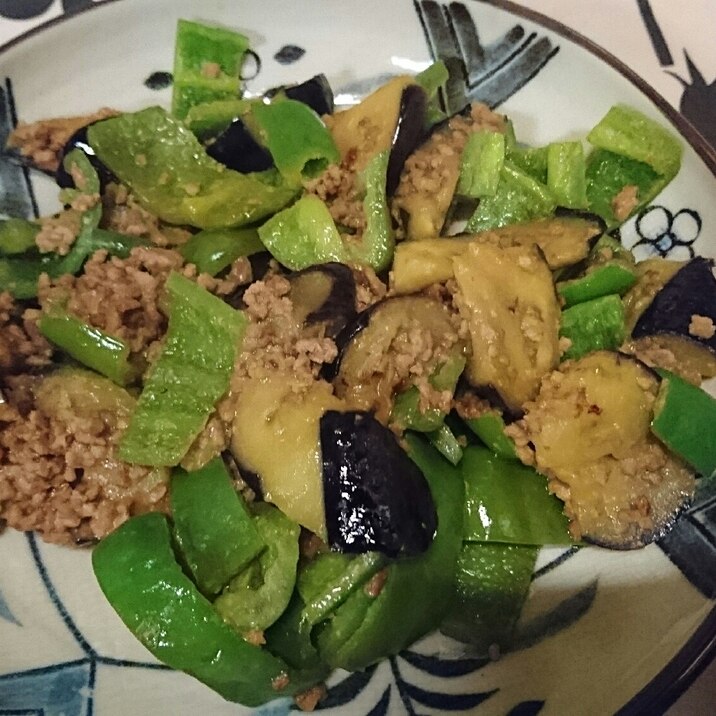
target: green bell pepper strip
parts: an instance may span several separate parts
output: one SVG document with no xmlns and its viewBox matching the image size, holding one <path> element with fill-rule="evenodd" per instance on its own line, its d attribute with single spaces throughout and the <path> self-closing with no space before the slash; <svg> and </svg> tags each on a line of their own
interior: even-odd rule
<svg viewBox="0 0 716 716">
<path fill-rule="evenodd" d="M 565 306 L 568 307 L 607 295 L 612 294 L 624 295 L 636 281 L 636 273 L 631 269 L 619 263 L 614 262 L 595 267 L 583 276 L 569 281 L 561 282 L 556 285 L 557 291 L 564 301 Z"/>
<path fill-rule="evenodd" d="M 624 304 L 619 296 L 612 294 L 577 304 L 563 311 L 560 320 L 560 336 L 570 340 L 571 344 L 562 356 L 563 360 L 579 358 L 590 352 L 598 350 L 614 350 L 622 344 L 627 334 Z"/>
<path fill-rule="evenodd" d="M 134 113 L 128 113 L 93 124 L 88 130 L 88 138 L 97 155 L 137 197 L 146 208 L 168 223 L 189 225 L 206 229 L 248 225 L 274 213 L 290 202 L 298 191 L 298 187 L 286 185 L 274 171 L 257 174 L 244 174 L 228 169 L 208 156 L 197 139 L 181 122 L 157 106 Z"/>
<path fill-rule="evenodd" d="M 288 208 L 281 211 L 272 217 L 258 229 L 258 235 L 263 244 L 277 261 L 291 270 L 299 270 L 317 264 L 335 261 L 347 263 L 348 255 L 334 222 L 325 203 L 315 196 L 309 194 L 304 196 Z"/>
<path fill-rule="evenodd" d="M 130 348 L 124 341 L 82 321 L 76 317 L 66 312 L 43 313 L 38 322 L 38 327 L 43 336 L 77 361 L 107 377 L 115 383 L 124 386 L 132 382 L 137 376 L 137 370 L 129 363 Z"/>
<path fill-rule="evenodd" d="M 305 104 L 292 99 L 277 99 L 269 104 L 258 102 L 253 104 L 251 108 L 252 125 L 256 127 L 257 137 L 270 153 L 279 172 L 291 183 L 300 183 L 302 178 L 315 176 L 323 171 L 328 165 L 340 163 L 340 154 L 330 132 L 317 114 Z"/>
<path fill-rule="evenodd" d="M 297 576 L 296 588 L 301 600 L 305 603 L 310 601 L 324 592 L 328 586 L 340 578 L 354 558 L 353 556 L 345 553 L 331 551 L 321 553 L 311 560 L 300 565 Z"/>
<path fill-rule="evenodd" d="M 325 624 L 319 626 L 317 641 L 322 658 L 331 666 L 351 670 L 361 670 L 387 656 L 395 654 L 438 626 L 450 608 L 454 589 L 457 559 L 462 543 L 464 484 L 459 470 L 451 465 L 421 439 L 408 433 L 405 437 L 409 454 L 423 472 L 430 486 L 437 510 L 438 526 L 433 542 L 423 555 L 398 561 L 388 566 L 384 585 L 376 596 L 363 589 L 356 591 L 336 610 Z"/>
<path fill-rule="evenodd" d="M 34 222 L 23 219 L 13 218 L 0 220 L 0 256 L 8 256 L 24 253 L 29 250 L 35 248 L 35 239 L 40 230 L 40 226 Z"/>
<path fill-rule="evenodd" d="M 384 567 L 387 561 L 384 555 L 374 552 L 369 552 L 358 556 L 349 561 L 341 573 L 328 580 L 315 592 L 303 598 L 307 600 L 303 612 L 303 617 L 309 624 L 314 625 L 324 620 L 342 604 L 346 601 L 353 592 L 362 586 L 380 570 Z M 323 557 L 318 557 L 316 561 L 320 561 Z"/>
<path fill-rule="evenodd" d="M 669 131 L 634 108 L 621 105 L 614 105 L 587 136 L 588 141 L 594 146 L 629 158 L 648 165 L 668 183 L 678 172 L 681 164 L 682 147 L 678 139 Z"/>
<path fill-rule="evenodd" d="M 681 458 L 705 478 L 709 478 L 716 474 L 716 443 L 710 433 L 716 423 L 716 400 L 702 389 L 689 383 L 673 373 L 662 369 L 657 369 L 662 378 L 654 410 L 654 415 L 651 425 L 651 430 L 670 450 Z"/>
<path fill-rule="evenodd" d="M 366 225 L 360 241 L 353 241 L 349 236 L 345 241 L 351 260 L 361 264 L 368 264 L 378 273 L 388 269 L 392 261 L 395 244 L 395 239 L 386 192 L 386 179 L 390 151 L 386 150 L 371 158 L 363 172 L 362 180 L 365 186 L 365 197 L 363 201 L 363 207 Z"/>
<path fill-rule="evenodd" d="M 501 413 L 495 409 L 474 418 L 466 418 L 462 420 L 491 452 L 502 458 L 511 459 L 518 459 L 516 452 L 514 441 L 505 434 L 505 423 Z"/>
<path fill-rule="evenodd" d="M 583 147 L 580 141 L 554 143 L 549 145 L 547 155 L 547 185 L 559 205 L 570 208 L 580 209 L 588 207 L 588 200 L 586 192 L 586 162 Z"/>
<path fill-rule="evenodd" d="M 424 411 L 420 411 L 420 391 L 416 386 L 412 386 L 396 396 L 391 414 L 391 422 L 396 424 L 402 428 L 428 433 L 438 430 L 442 425 L 446 416 L 445 412 L 437 408 L 429 408 Z M 429 376 L 428 381 L 435 390 L 454 392 L 467 360 L 461 355 L 454 355 L 444 362 Z"/>
<path fill-rule="evenodd" d="M 288 605 L 294 590 L 299 552 L 298 540 L 301 528 L 276 508 L 266 503 L 259 503 L 253 506 L 255 513 L 254 524 L 266 547 L 257 559 L 231 580 L 214 602 L 214 607 L 219 615 L 236 630 L 242 633 L 266 629 L 278 619 Z"/>
<path fill-rule="evenodd" d="M 447 425 L 443 424 L 437 429 L 426 434 L 426 436 L 431 445 L 453 465 L 458 465 L 463 457 L 463 449 L 458 440 L 451 430 Z"/>
<path fill-rule="evenodd" d="M 173 466 L 179 463 L 206 422 L 216 402 L 227 390 L 239 345 L 247 322 L 245 316 L 185 277 L 172 272 L 165 285 L 169 307 L 169 326 L 161 353 L 150 372 L 129 425 L 119 444 L 119 456 L 127 462 L 158 466 Z"/>
<path fill-rule="evenodd" d="M 554 210 L 556 205 L 555 198 L 547 186 L 536 180 L 510 162 L 505 161 L 500 174 L 500 179 L 495 195 L 482 198 L 477 209 L 467 223 L 466 231 L 473 233 L 550 215 Z"/>
<path fill-rule="evenodd" d="M 461 156 L 459 176 L 456 194 L 472 197 L 494 196 L 497 190 L 505 157 L 505 136 L 498 132 L 481 131 L 470 134 Z"/>
<path fill-rule="evenodd" d="M 529 545 L 565 545 L 573 543 L 568 531 L 568 521 L 562 511 L 563 503 L 548 491 L 545 478 L 533 469 L 514 460 L 502 458 L 479 446 L 470 446 L 465 449 L 461 469 L 465 484 L 465 509 L 463 538 L 468 541 L 495 542 Z"/>
<path fill-rule="evenodd" d="M 215 276 L 228 267 L 238 258 L 255 254 L 265 250 L 264 246 L 258 236 L 257 230 L 253 228 L 243 229 L 222 229 L 204 230 L 191 237 L 187 243 L 180 247 L 179 251 L 187 263 L 193 263 L 199 272 Z"/>
<path fill-rule="evenodd" d="M 515 146 L 508 150 L 506 154 L 506 160 L 535 180 L 546 186 L 548 179 L 548 159 L 549 145 L 541 147 L 523 147 Z"/>
<path fill-rule="evenodd" d="M 195 105 L 215 100 L 221 100 L 238 97 L 240 90 L 240 72 L 245 54 L 249 47 L 249 40 L 245 35 L 222 28 L 209 26 L 180 19 L 177 25 L 173 74 L 172 113 L 179 118 L 184 118 L 189 110 Z"/>
<path fill-rule="evenodd" d="M 246 113 L 251 106 L 253 100 L 237 99 L 228 99 L 205 102 L 191 107 L 184 118 L 184 125 L 202 142 L 218 135 L 229 127 L 232 121 Z"/>
<path fill-rule="evenodd" d="M 207 597 L 217 593 L 264 549 L 265 543 L 261 537 L 242 498 L 236 491 L 221 458 L 217 457 L 202 468 L 190 473 L 178 468 L 172 476 L 170 495 L 176 543 L 197 587 Z"/>
<path fill-rule="evenodd" d="M 416 75 L 414 81 L 424 89 L 428 98 L 428 103 L 426 111 L 426 129 L 430 128 L 436 124 L 446 119 L 446 113 L 441 109 L 439 101 L 439 91 L 444 88 L 449 78 L 449 72 L 447 67 L 443 61 L 437 61 L 428 66 L 427 68 Z"/>
<path fill-rule="evenodd" d="M 166 517 L 158 513 L 148 513 L 129 520 L 99 543 L 92 555 L 94 573 L 107 599 L 133 634 L 161 661 L 171 667 L 191 674 L 228 700 L 250 706 L 257 706 L 281 695 L 272 684 L 279 685 L 288 671 L 288 666 L 266 650 L 247 642 L 225 623 L 182 570 L 172 550 L 171 533 Z"/>
<path fill-rule="evenodd" d="M 663 189 L 667 182 L 650 165 L 604 149 L 596 149 L 588 155 L 586 174 L 589 210 L 601 216 L 606 222 L 610 229 L 620 225 L 624 219 L 617 219 L 612 208 L 612 201 L 625 186 L 636 186 L 638 190 L 638 202 L 630 213 L 630 217 L 650 201 Z"/>
<path fill-rule="evenodd" d="M 503 652 L 509 648 L 514 628 L 520 614 L 529 589 L 538 549 L 519 545 L 465 543 L 458 558 L 457 579 L 457 595 L 453 608 L 439 628 L 442 633 L 457 640 L 471 644 L 480 654 L 487 655 L 491 647 L 496 644 Z"/>
</svg>

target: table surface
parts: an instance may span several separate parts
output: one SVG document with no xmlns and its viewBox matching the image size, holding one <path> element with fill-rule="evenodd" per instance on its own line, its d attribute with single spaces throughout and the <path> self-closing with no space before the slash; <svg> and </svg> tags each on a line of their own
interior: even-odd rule
<svg viewBox="0 0 716 716">
<path fill-rule="evenodd" d="M 642 77 L 676 108 L 680 108 L 685 86 L 700 82 L 710 87 L 697 109 L 684 107 L 688 117 L 712 142 L 716 143 L 716 47 L 713 34 L 716 23 L 716 7 L 713 0 L 685 0 L 679 3 L 670 0 L 520 0 L 519 4 L 555 19 L 584 35 L 616 56 Z M 34 27 L 63 14 L 79 10 L 102 0 L 0 0 L 0 45 Z M 713 662 L 675 704 L 667 712 L 667 716 L 709 716 L 716 712 L 716 661 Z"/>
</svg>

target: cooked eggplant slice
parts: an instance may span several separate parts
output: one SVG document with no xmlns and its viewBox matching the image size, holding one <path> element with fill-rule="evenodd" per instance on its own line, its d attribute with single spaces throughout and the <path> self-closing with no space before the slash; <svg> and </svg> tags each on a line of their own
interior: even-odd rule
<svg viewBox="0 0 716 716">
<path fill-rule="evenodd" d="M 366 412 L 340 412 L 329 410 L 320 418 L 320 426 L 324 495 L 328 541 L 332 548 L 345 552 L 357 553 L 379 551 L 391 557 L 415 555 L 424 552 L 430 546 L 437 524 L 437 516 L 430 489 L 422 473 L 399 445 L 394 434 Z"/>
<path fill-rule="evenodd" d="M 308 324 L 325 323 L 327 335 L 334 337 L 349 323 L 356 319 L 355 301 L 356 289 L 353 273 L 348 266 L 335 262 L 314 266 L 289 276 L 291 287 L 290 296 L 293 306 L 294 312 L 299 322 Z"/>
<path fill-rule="evenodd" d="M 270 169 L 274 163 L 271 154 L 256 140 L 243 119 L 240 117 L 233 120 L 231 124 L 206 147 L 207 154 L 228 168 L 243 173 L 258 172 Z"/>
<path fill-rule="evenodd" d="M 681 268 L 671 277 L 655 295 L 652 301 L 637 320 L 632 333 L 634 338 L 659 335 L 673 335 L 694 343 L 712 355 L 716 355 L 716 276 L 714 276 L 714 260 L 697 256 Z"/>
<path fill-rule="evenodd" d="M 85 154 L 98 175 L 102 189 L 108 184 L 113 182 L 118 183 L 119 181 L 113 173 L 96 155 L 88 140 L 87 131 L 90 125 L 86 125 L 75 132 L 66 143 L 59 158 L 59 165 L 55 174 L 55 179 L 58 185 L 62 188 L 75 188 L 74 178 L 66 171 L 63 165 L 65 156 L 75 149 L 79 150 Z"/>
<path fill-rule="evenodd" d="M 308 80 L 296 85 L 287 86 L 280 88 L 287 97 L 305 104 L 315 111 L 320 116 L 334 113 L 334 97 L 332 89 L 325 75 L 323 74 L 318 74 Z"/>
<path fill-rule="evenodd" d="M 332 393 L 330 385 L 324 382 L 315 382 L 305 386 L 297 385 L 294 375 L 275 373 L 265 377 L 247 380 L 242 387 L 233 424 L 231 450 L 241 467 L 258 475 L 265 501 L 273 503 L 292 519 L 320 536 L 325 537 L 321 457 L 319 438 L 319 420 L 325 411 L 331 409 L 339 410 L 344 406 Z"/>
<path fill-rule="evenodd" d="M 409 85 L 404 88 L 401 96 L 399 113 L 392 141 L 387 170 L 386 191 L 388 196 L 392 196 L 397 188 L 405 162 L 425 136 L 425 120 L 428 102 L 427 95 L 424 89 L 417 85 Z"/>
<path fill-rule="evenodd" d="M 465 254 L 454 260 L 454 272 L 458 287 L 456 301 L 461 315 L 468 324 L 473 352 L 468 362 L 466 376 L 475 388 L 490 387 L 496 390 L 509 411 L 519 412 L 523 403 L 537 395 L 541 378 L 556 366 L 559 360 L 558 332 L 560 311 L 551 273 L 539 249 L 533 245 L 502 248 L 489 244 L 472 243 Z"/>
<path fill-rule="evenodd" d="M 537 469 L 548 477 L 551 491 L 565 502 L 565 512 L 570 519 L 573 536 L 615 549 L 631 549 L 645 545 L 664 534 L 693 495 L 695 483 L 694 474 L 651 435 L 650 424 L 659 384 L 659 377 L 641 362 L 623 354 L 599 351 L 576 361 L 568 361 L 545 379 L 535 400 L 527 406 L 525 417 L 513 428 L 508 429 L 522 447 L 520 455 L 527 462 L 534 461 Z"/>
<path fill-rule="evenodd" d="M 627 330 L 631 334 L 638 320 L 645 310 L 651 303 L 656 295 L 664 286 L 685 264 L 681 262 L 672 261 L 659 258 L 653 258 L 638 262 L 635 266 L 635 270 L 637 281 L 624 296 L 624 300 Z"/>
<path fill-rule="evenodd" d="M 354 408 L 375 411 L 377 419 L 386 424 L 391 414 L 396 393 L 416 383 L 419 378 L 427 378 L 438 366 L 454 356 L 463 356 L 465 344 L 458 334 L 455 317 L 440 301 L 424 296 L 405 296 L 385 300 L 358 316 L 356 323 L 348 328 L 337 341 L 340 353 L 335 381 L 336 394 Z"/>
</svg>

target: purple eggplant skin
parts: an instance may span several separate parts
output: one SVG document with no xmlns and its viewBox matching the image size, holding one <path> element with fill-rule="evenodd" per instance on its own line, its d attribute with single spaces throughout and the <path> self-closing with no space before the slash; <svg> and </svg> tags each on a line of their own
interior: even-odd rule
<svg viewBox="0 0 716 716">
<path fill-rule="evenodd" d="M 392 196 L 397 189 L 402 171 L 406 160 L 424 140 L 426 136 L 425 127 L 428 102 L 425 90 L 417 85 L 408 85 L 402 92 L 398 118 L 392 142 L 387 169 L 386 190 L 388 196 Z"/>
<path fill-rule="evenodd" d="M 356 306 L 356 287 L 354 275 L 350 268 L 344 264 L 336 262 L 329 262 L 310 267 L 290 275 L 287 279 L 292 283 L 299 277 L 321 274 L 331 280 L 331 287 L 328 295 L 323 303 L 306 316 L 305 324 L 325 323 L 327 335 L 332 338 L 338 335 L 346 326 L 354 321 L 357 315 Z"/>
<path fill-rule="evenodd" d="M 347 553 L 381 552 L 389 557 L 411 556 L 423 553 L 431 544 L 437 525 L 437 513 L 428 483 L 420 470 L 400 446 L 394 434 L 375 419 L 370 413 L 359 411 L 348 412 L 328 411 L 320 419 L 320 439 L 322 455 L 325 512 L 328 541 L 332 548 Z"/>
<path fill-rule="evenodd" d="M 320 116 L 334 113 L 334 95 L 331 87 L 325 75 L 319 74 L 302 83 L 282 88 L 287 97 L 305 104 L 315 111 Z"/>
<path fill-rule="evenodd" d="M 241 118 L 236 118 L 232 122 L 206 149 L 208 155 L 228 168 L 243 173 L 260 172 L 271 168 L 274 164 L 271 154 L 257 141 Z"/>
<path fill-rule="evenodd" d="M 700 345 L 712 353 L 716 353 L 716 335 L 708 336 L 692 335 L 689 330 L 693 315 L 708 317 L 716 324 L 716 276 L 714 276 L 714 260 L 696 256 L 680 269 L 663 287 L 656 295 L 651 303 L 638 319 L 632 333 L 634 338 L 663 334 L 676 335 Z"/>
<path fill-rule="evenodd" d="M 119 183 L 118 179 L 104 163 L 97 157 L 95 152 L 89 143 L 87 133 L 90 123 L 76 131 L 69 139 L 63 148 L 59 158 L 60 159 L 58 168 L 55 173 L 55 180 L 59 187 L 64 188 L 76 188 L 72 177 L 65 169 L 63 165 L 64 159 L 67 154 L 75 149 L 82 151 L 88 158 L 90 163 L 97 173 L 102 191 L 108 183 Z"/>
</svg>

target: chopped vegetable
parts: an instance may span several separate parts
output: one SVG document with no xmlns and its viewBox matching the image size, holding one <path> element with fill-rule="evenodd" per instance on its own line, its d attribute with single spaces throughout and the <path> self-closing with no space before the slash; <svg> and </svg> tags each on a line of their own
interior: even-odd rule
<svg viewBox="0 0 716 716">
<path fill-rule="evenodd" d="M 250 256 L 265 249 L 259 238 L 256 229 L 248 228 L 244 229 L 208 229 L 197 233 L 185 244 L 179 249 L 186 262 L 195 264 L 199 272 L 214 276 L 230 266 L 237 259 L 244 256 Z"/>
<path fill-rule="evenodd" d="M 35 247 L 35 238 L 40 230 L 40 226 L 34 222 L 23 219 L 10 218 L 0 220 L 0 256 L 9 256 L 17 254 L 21 254 Z"/>
<path fill-rule="evenodd" d="M 589 352 L 603 349 L 610 350 L 618 348 L 626 337 L 624 306 L 619 296 L 613 294 L 577 304 L 562 312 L 560 324 L 560 336 L 569 340 L 569 345 L 563 353 L 563 359 L 579 358 Z"/>
</svg>

